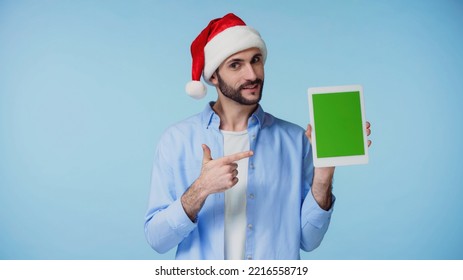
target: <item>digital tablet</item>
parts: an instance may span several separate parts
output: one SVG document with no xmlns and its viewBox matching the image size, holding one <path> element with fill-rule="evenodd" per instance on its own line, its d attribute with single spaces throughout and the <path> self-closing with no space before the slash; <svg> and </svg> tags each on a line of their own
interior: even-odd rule
<svg viewBox="0 0 463 280">
<path fill-rule="evenodd" d="M 320 167 L 363 164 L 368 164 L 368 148 L 366 130 L 366 123 L 363 96 L 363 88 L 359 85 L 349 85 L 347 86 L 319 87 L 309 88 L 308 91 L 310 122 L 312 126 L 312 142 L 314 167 Z"/>
</svg>

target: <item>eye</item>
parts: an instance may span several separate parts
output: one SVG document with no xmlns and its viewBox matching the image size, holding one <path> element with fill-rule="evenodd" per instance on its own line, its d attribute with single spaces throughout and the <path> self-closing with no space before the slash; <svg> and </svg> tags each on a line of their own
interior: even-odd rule
<svg viewBox="0 0 463 280">
<path fill-rule="evenodd" d="M 257 55 L 253 57 L 251 61 L 252 64 L 257 63 L 261 61 L 261 55 Z"/>
<path fill-rule="evenodd" d="M 239 68 L 240 67 L 240 63 L 238 62 L 233 62 L 229 64 L 229 68 L 233 70 L 235 70 Z"/>
</svg>

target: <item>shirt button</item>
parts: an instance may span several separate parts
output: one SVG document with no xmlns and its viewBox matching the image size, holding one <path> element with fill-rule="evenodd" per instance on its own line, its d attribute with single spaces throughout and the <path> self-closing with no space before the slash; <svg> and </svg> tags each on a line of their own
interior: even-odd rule
<svg viewBox="0 0 463 280">
<path fill-rule="evenodd" d="M 250 163 L 250 168 L 253 169 L 255 168 L 253 163 Z"/>
<path fill-rule="evenodd" d="M 250 255 L 248 255 L 247 258 L 248 260 L 252 260 L 252 256 Z"/>
<path fill-rule="evenodd" d="M 251 231 L 253 229 L 253 225 L 252 224 L 248 224 L 248 227 Z"/>
<path fill-rule="evenodd" d="M 254 199 L 254 194 L 250 193 L 252 194 L 249 194 L 249 198 L 252 199 Z"/>
</svg>

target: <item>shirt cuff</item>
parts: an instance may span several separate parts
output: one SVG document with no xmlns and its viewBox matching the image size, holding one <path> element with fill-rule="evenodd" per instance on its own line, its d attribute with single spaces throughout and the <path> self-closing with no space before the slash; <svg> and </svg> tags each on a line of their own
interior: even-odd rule
<svg viewBox="0 0 463 280">
<path fill-rule="evenodd" d="M 197 225 L 197 223 L 193 223 L 187 215 L 184 210 L 180 198 L 172 203 L 169 207 L 169 214 L 165 216 L 167 216 L 167 221 L 172 230 L 176 232 L 180 236 L 186 237 Z"/>
<path fill-rule="evenodd" d="M 330 210 L 325 210 L 320 207 L 313 196 L 312 192 L 309 191 L 303 203 L 302 208 L 301 214 L 302 220 L 302 227 L 309 223 L 319 229 L 323 227 L 330 219 L 332 214 L 335 201 L 334 195 L 332 195 L 332 201 Z"/>
</svg>

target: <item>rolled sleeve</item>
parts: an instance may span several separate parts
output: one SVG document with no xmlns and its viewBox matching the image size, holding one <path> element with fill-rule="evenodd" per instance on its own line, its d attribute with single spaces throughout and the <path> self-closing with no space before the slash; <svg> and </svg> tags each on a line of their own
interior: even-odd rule
<svg viewBox="0 0 463 280">
<path fill-rule="evenodd" d="M 181 203 L 180 199 L 175 201 L 166 208 L 155 213 L 151 217 L 145 224 L 145 234 L 149 243 L 153 249 L 160 253 L 166 252 L 179 244 L 183 240 L 196 228 L 197 224 L 192 222 L 186 214 Z"/>
<path fill-rule="evenodd" d="M 312 251 L 320 245 L 329 226 L 335 200 L 334 195 L 332 198 L 332 205 L 330 209 L 326 211 L 320 207 L 314 198 L 312 192 L 308 191 L 301 210 L 301 248 L 305 251 Z"/>
<path fill-rule="evenodd" d="M 309 223 L 318 229 L 320 229 L 327 223 L 329 223 L 332 214 L 335 201 L 334 194 L 332 197 L 332 202 L 330 210 L 325 210 L 320 207 L 313 196 L 312 192 L 309 191 L 304 201 L 302 206 L 301 217 L 302 226 L 304 227 L 307 223 Z"/>
<path fill-rule="evenodd" d="M 170 228 L 174 231 L 180 236 L 185 237 L 195 228 L 197 224 L 191 221 L 185 212 L 180 199 L 179 199 L 170 205 L 169 209 L 170 213 L 166 216 L 167 222 Z"/>
</svg>

